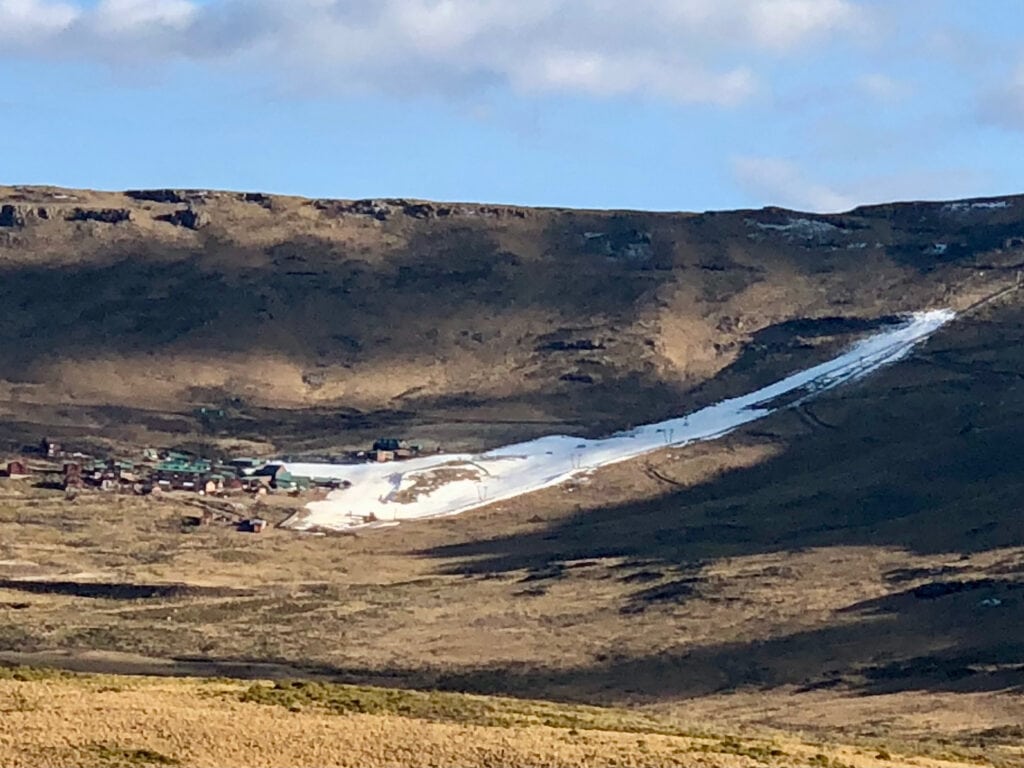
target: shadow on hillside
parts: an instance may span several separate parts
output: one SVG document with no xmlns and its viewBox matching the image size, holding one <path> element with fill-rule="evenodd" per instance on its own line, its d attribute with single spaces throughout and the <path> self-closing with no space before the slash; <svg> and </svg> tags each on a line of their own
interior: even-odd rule
<svg viewBox="0 0 1024 768">
<path fill-rule="evenodd" d="M 543 697 L 583 702 L 620 701 L 652 701 L 789 687 L 801 691 L 829 689 L 871 695 L 911 691 L 952 692 L 959 693 L 1014 690 L 1024 693 L 1024 642 L 1018 633 L 1024 613 L 1024 583 L 1012 580 L 986 579 L 939 597 L 923 597 L 912 590 L 850 606 L 834 624 L 826 628 L 774 637 L 768 640 L 701 646 L 683 652 L 634 657 L 612 655 L 596 659 L 592 667 L 564 669 L 491 669 L 443 674 L 431 680 L 411 674 L 410 683 L 463 691 Z"/>
<path fill-rule="evenodd" d="M 0 653 L 0 663 L 24 663 L 100 673 L 182 676 L 223 676 L 251 679 L 319 678 L 348 683 L 476 693 L 594 704 L 649 703 L 739 692 L 754 692 L 785 688 L 802 692 L 821 690 L 868 695 L 918 691 L 961 693 L 1001 691 L 1024 692 L 1024 643 L 1019 632 L 1024 604 L 1024 584 L 1012 578 L 936 582 L 851 606 L 829 627 L 777 636 L 763 641 L 710 644 L 685 651 L 635 657 L 611 653 L 598 657 L 587 667 L 549 667 L 525 664 L 471 668 L 334 666 L 303 662 L 290 658 L 183 656 L 166 660 L 94 655 Z"/>
<path fill-rule="evenodd" d="M 251 590 L 246 590 L 216 587 L 205 587 L 183 584 L 150 584 L 131 582 L 92 582 L 65 580 L 42 580 L 8 579 L 0 579 L 0 590 L 7 590 L 30 594 L 51 595 L 125 601 L 193 597 L 223 597 L 253 594 Z"/>
<path fill-rule="evenodd" d="M 622 557 L 653 573 L 675 572 L 674 581 L 653 586 L 641 579 L 621 610 L 633 613 L 657 608 L 657 603 L 685 601 L 702 590 L 701 566 L 720 559 L 817 548 L 867 546 L 901 549 L 955 563 L 956 556 L 1024 546 L 1024 524 L 1019 501 L 1024 493 L 1024 385 L 1013 372 L 1021 369 L 1019 310 L 1002 313 L 998 321 L 955 326 L 912 359 L 859 385 L 815 402 L 814 408 L 834 429 L 807 430 L 792 411 L 774 416 L 770 427 L 791 436 L 784 452 L 752 468 L 730 472 L 695 487 L 672 491 L 656 499 L 584 510 L 530 532 L 439 547 L 426 554 L 445 560 L 447 573 L 488 574 L 522 570 L 556 579 L 564 561 Z M 966 691 L 1024 687 L 1024 580 L 1019 559 L 1008 558 L 982 580 L 964 577 L 955 565 L 924 573 L 898 571 L 887 576 L 895 590 L 905 581 L 929 579 L 914 588 L 843 608 L 829 627 L 757 642 L 695 648 L 682 655 L 598 659 L 589 669 L 503 672 L 499 688 L 587 697 L 614 692 L 641 697 L 683 697 L 742 688 L 847 686 L 863 694 L 907 690 Z M 473 674 L 449 679 L 451 686 L 473 688 Z"/>
<path fill-rule="evenodd" d="M 597 658 L 591 666 L 575 668 L 520 665 L 461 669 L 340 667 L 297 663 L 291 659 L 225 659 L 185 657 L 175 660 L 182 667 L 171 674 L 216 674 L 261 677 L 323 677 L 342 682 L 455 691 L 590 703 L 655 702 L 745 691 L 765 691 L 786 687 L 799 691 L 832 690 L 868 695 L 915 691 L 963 693 L 1012 690 L 1024 692 L 1024 642 L 1019 633 L 1024 605 L 1024 583 L 1010 578 L 937 582 L 847 607 L 833 626 L 774 637 L 768 640 L 705 645 L 682 652 L 633 657 L 611 653 Z"/>
<path fill-rule="evenodd" d="M 400 248 L 375 252 L 352 251 L 338 242 L 312 236 L 287 239 L 264 249 L 243 247 L 206 235 L 204 245 L 189 250 L 161 242 L 100 247 L 88 262 L 47 264 L 7 262 L 0 269 L 0 305 L 8 310 L 0 319 L 0 332 L 9 343 L 0 352 L 0 378 L 32 381 L 34 363 L 43 360 L 183 349 L 200 356 L 253 351 L 283 355 L 295 360 L 340 363 L 418 359 L 457 344 L 485 343 L 496 332 L 523 319 L 517 313 L 560 313 L 569 325 L 592 324 L 596 311 L 613 322 L 631 323 L 644 302 L 639 301 L 672 275 L 659 273 L 655 280 L 625 265 L 593 259 L 581 252 L 560 254 L 565 258 L 524 258 L 502 249 L 493 233 L 466 227 L 411 232 Z"/>
<path fill-rule="evenodd" d="M 1021 458 L 1024 454 L 1024 385 L 979 375 L 970 380 L 936 370 L 921 359 L 888 370 L 860 386 L 814 403 L 815 413 L 831 426 L 808 433 L 792 411 L 776 415 L 767 424 L 777 432 L 794 434 L 782 453 L 751 468 L 729 472 L 695 487 L 674 490 L 654 499 L 585 510 L 532 532 L 437 547 L 426 554 L 452 562 L 454 572 L 483 573 L 542 568 L 556 561 L 605 557 L 637 558 L 680 567 L 719 558 L 816 547 L 863 545 L 897 547 L 924 554 L 977 552 L 1003 547 L 1024 546 L 1024 524 L 1018 503 L 1024 492 Z M 998 401 L 998 408 L 983 407 L 985 401 Z"/>
</svg>

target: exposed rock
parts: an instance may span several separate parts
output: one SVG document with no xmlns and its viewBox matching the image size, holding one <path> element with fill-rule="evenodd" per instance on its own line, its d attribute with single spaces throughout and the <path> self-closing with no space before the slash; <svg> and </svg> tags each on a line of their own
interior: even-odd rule
<svg viewBox="0 0 1024 768">
<path fill-rule="evenodd" d="M 179 191 L 171 189 L 160 189 L 156 190 L 130 190 L 123 193 L 127 196 L 135 200 L 177 204 L 186 203 L 187 199 Z"/>
<path fill-rule="evenodd" d="M 0 227 L 4 227 L 8 228 L 25 226 L 25 219 L 23 213 L 16 206 L 8 204 L 0 207 Z"/>
<path fill-rule="evenodd" d="M 408 203 L 402 208 L 405 214 L 414 218 L 425 219 L 430 219 L 437 218 L 438 214 L 437 209 L 432 205 L 428 203 Z"/>
<path fill-rule="evenodd" d="M 515 218 L 526 219 L 526 212 L 524 209 L 506 206 L 494 206 L 480 205 L 478 206 L 465 206 L 460 208 L 459 212 L 466 216 L 472 217 L 489 218 Z"/>
<path fill-rule="evenodd" d="M 271 209 L 272 207 L 272 198 L 268 195 L 260 193 L 243 193 L 240 197 L 243 201 L 257 204 L 264 208 Z"/>
<path fill-rule="evenodd" d="M 0 227 L 9 228 L 19 228 L 24 226 L 29 223 L 34 219 L 46 220 L 50 218 L 50 214 L 49 210 L 41 206 L 25 206 L 6 204 L 0 207 Z"/>
<path fill-rule="evenodd" d="M 594 378 L 588 374 L 576 373 L 568 373 L 560 376 L 560 380 L 566 382 L 589 384 L 594 384 Z"/>
<path fill-rule="evenodd" d="M 210 220 L 208 215 L 202 212 L 189 208 L 175 211 L 173 213 L 157 216 L 157 220 L 193 230 L 197 230 L 209 224 Z"/>
<path fill-rule="evenodd" d="M 393 212 L 388 202 L 371 199 L 362 199 L 353 201 L 325 200 L 316 200 L 313 204 L 317 209 L 330 215 L 337 216 L 354 215 L 371 217 L 382 221 L 387 219 Z"/>
<path fill-rule="evenodd" d="M 600 232 L 586 232 L 582 234 L 581 244 L 585 252 L 589 253 L 627 261 L 648 261 L 653 257 L 652 238 L 650 233 L 635 229 L 628 229 L 622 231 Z"/>
<path fill-rule="evenodd" d="M 842 232 L 841 228 L 827 221 L 802 217 L 798 218 L 791 217 L 782 222 L 765 222 L 752 219 L 746 220 L 746 224 L 766 232 L 772 232 L 781 234 L 788 239 L 815 239 L 820 240 L 834 234 Z"/>
<path fill-rule="evenodd" d="M 67 215 L 65 220 L 74 222 L 81 221 L 93 221 L 110 224 L 114 224 L 131 221 L 132 217 L 132 211 L 128 209 L 93 209 L 75 208 Z"/>
<path fill-rule="evenodd" d="M 421 220 L 445 218 L 453 216 L 492 218 L 514 217 L 526 219 L 526 210 L 505 206 L 465 205 L 455 205 L 413 201 L 397 198 L 388 199 L 364 199 L 352 201 L 328 200 L 317 200 L 312 203 L 317 209 L 330 215 L 339 216 L 352 215 L 369 217 L 384 221 L 398 214 Z"/>
<path fill-rule="evenodd" d="M 392 211 L 391 207 L 386 202 L 382 202 L 370 199 L 354 201 L 349 207 L 349 212 L 362 215 L 371 216 L 379 220 L 385 220 L 391 215 Z"/>
</svg>

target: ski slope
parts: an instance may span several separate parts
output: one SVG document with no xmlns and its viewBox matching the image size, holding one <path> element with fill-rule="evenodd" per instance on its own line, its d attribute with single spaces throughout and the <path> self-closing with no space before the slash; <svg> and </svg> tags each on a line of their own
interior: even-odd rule
<svg viewBox="0 0 1024 768">
<path fill-rule="evenodd" d="M 347 480 L 352 486 L 331 492 L 325 500 L 308 503 L 305 512 L 288 523 L 297 530 L 321 529 L 340 530 L 451 515 L 562 483 L 573 477 L 670 446 L 713 440 L 784 407 L 790 407 L 828 390 L 863 377 L 906 356 L 917 345 L 956 316 L 950 309 L 919 312 L 858 342 L 840 356 L 797 373 L 747 395 L 723 401 L 681 417 L 593 440 L 567 436 L 550 436 L 478 454 L 438 454 L 397 463 L 337 464 L 286 463 L 286 469 L 296 476 L 328 477 Z"/>
</svg>

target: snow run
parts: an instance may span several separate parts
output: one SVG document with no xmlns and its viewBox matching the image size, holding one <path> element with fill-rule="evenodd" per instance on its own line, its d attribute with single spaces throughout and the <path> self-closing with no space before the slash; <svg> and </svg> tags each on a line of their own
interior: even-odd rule
<svg viewBox="0 0 1024 768">
<path fill-rule="evenodd" d="M 906 356 L 912 348 L 954 318 L 954 311 L 934 310 L 915 314 L 860 341 L 839 357 L 792 375 L 747 395 L 720 402 L 688 415 L 594 440 L 565 436 L 550 436 L 478 454 L 439 454 L 396 463 L 338 464 L 286 463 L 286 467 L 293 475 L 345 479 L 351 487 L 331 492 L 325 500 L 309 503 L 304 512 L 292 518 L 287 525 L 298 530 L 321 529 L 336 530 L 396 524 L 400 521 L 452 515 L 562 483 L 575 476 L 671 446 L 716 439 L 740 427 L 833 388 L 861 378 Z"/>
</svg>

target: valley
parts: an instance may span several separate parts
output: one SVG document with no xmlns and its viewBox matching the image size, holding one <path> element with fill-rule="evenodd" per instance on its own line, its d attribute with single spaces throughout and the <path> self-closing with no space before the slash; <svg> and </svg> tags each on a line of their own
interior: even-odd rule
<svg viewBox="0 0 1024 768">
<path fill-rule="evenodd" d="M 367 445 L 381 434 L 407 434 L 431 449 L 471 455 L 560 433 L 592 440 L 693 413 L 828 362 L 910 311 L 957 311 L 893 363 L 745 423 L 714 441 L 668 442 L 561 482 L 444 517 L 377 529 L 296 531 L 280 527 L 295 509 L 253 499 L 270 526 L 259 536 L 224 526 L 183 527 L 187 498 L 65 493 L 31 480 L 0 478 L 0 755 L 13 766 L 19 734 L 31 734 L 31 765 L 53 756 L 103 765 L 223 765 L 226 743 L 242 765 L 330 759 L 334 764 L 553 762 L 566 765 L 1021 766 L 1024 576 L 1020 426 L 1024 411 L 1024 307 L 1017 287 L 1024 260 L 1020 199 L 894 204 L 823 217 L 776 209 L 698 214 L 560 211 L 397 201 L 348 202 L 170 190 L 128 194 L 8 187 L 1 195 L 0 302 L 0 436 L 11 453 L 45 435 L 95 451 L 190 447 L 213 453 L 304 457 Z M 55 717 L 76 723 L 61 740 L 52 736 Z M 429 747 L 413 758 L 404 728 Z M 264 763 L 245 743 L 268 745 Z"/>
</svg>

